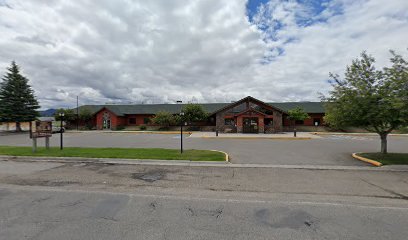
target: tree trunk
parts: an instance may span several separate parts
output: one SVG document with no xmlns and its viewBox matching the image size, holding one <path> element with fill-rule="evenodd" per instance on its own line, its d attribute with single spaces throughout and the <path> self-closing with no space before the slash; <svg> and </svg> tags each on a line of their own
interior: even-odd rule
<svg viewBox="0 0 408 240">
<path fill-rule="evenodd" d="M 20 122 L 16 122 L 16 132 L 21 132 L 21 126 Z"/>
<path fill-rule="evenodd" d="M 294 137 L 298 136 L 297 135 L 296 125 L 295 127 L 294 125 Z"/>
<path fill-rule="evenodd" d="M 381 143 L 381 153 L 386 154 L 387 154 L 387 137 L 388 133 L 380 133 Z"/>
</svg>

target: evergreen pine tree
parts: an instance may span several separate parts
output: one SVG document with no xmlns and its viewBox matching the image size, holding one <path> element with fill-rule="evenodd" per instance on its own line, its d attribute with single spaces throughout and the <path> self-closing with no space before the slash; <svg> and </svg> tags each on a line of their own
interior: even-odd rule
<svg viewBox="0 0 408 240">
<path fill-rule="evenodd" d="M 41 106 L 39 106 L 33 91 L 28 83 L 28 79 L 20 74 L 19 66 L 13 61 L 8 69 L 7 67 L 8 72 L 4 75 L 0 84 L 0 122 L 16 122 L 16 131 L 21 131 L 20 123 L 23 122 L 34 121 L 39 114 L 36 110 Z"/>
</svg>

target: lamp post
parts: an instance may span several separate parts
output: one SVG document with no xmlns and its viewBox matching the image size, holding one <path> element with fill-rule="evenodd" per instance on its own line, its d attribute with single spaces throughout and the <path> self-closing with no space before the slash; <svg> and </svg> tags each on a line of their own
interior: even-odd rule
<svg viewBox="0 0 408 240">
<path fill-rule="evenodd" d="M 183 134 L 182 129 L 183 131 L 182 127 L 183 129 L 183 123 L 182 119 L 184 115 L 184 111 L 183 113 L 181 108 L 180 113 L 180 152 L 182 155 L 183 151 Z M 182 104 L 182 101 L 181 100 L 177 100 L 176 103 L 178 104 Z"/>
<path fill-rule="evenodd" d="M 78 132 L 79 128 L 79 96 L 77 96 L 77 101 L 76 116 L 76 129 Z"/>
<path fill-rule="evenodd" d="M 182 155 L 183 151 L 183 120 L 184 112 L 180 112 L 180 140 L 181 138 L 180 145 L 181 143 L 180 147 L 180 151 Z"/>
<path fill-rule="evenodd" d="M 64 113 L 62 112 L 63 113 L 59 113 L 60 119 L 60 150 L 63 150 L 63 123 Z"/>
</svg>

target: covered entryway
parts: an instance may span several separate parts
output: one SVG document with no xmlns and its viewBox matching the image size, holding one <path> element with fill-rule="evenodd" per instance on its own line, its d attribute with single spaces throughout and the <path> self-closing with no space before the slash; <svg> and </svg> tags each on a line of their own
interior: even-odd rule
<svg viewBox="0 0 408 240">
<path fill-rule="evenodd" d="M 110 112 L 104 112 L 103 117 L 103 129 L 111 129 L 111 117 L 109 113 Z"/>
<path fill-rule="evenodd" d="M 223 132 L 250 133 L 276 133 L 282 131 L 282 116 L 285 112 L 282 110 L 265 103 L 249 96 L 245 98 L 230 104 L 209 115 L 215 115 L 216 119 L 216 130 Z M 264 120 L 267 119 L 268 124 L 266 127 Z"/>
<path fill-rule="evenodd" d="M 244 117 L 243 120 L 243 133 L 259 133 L 259 122 L 258 117 Z"/>
</svg>

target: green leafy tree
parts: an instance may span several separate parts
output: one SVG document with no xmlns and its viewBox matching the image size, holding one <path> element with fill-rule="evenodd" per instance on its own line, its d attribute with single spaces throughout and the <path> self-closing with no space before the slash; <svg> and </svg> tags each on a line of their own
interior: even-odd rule
<svg viewBox="0 0 408 240">
<path fill-rule="evenodd" d="M 79 115 L 79 119 L 82 121 L 86 122 L 90 121 L 93 117 L 93 115 L 90 109 L 86 108 L 82 108 L 81 110 L 80 108 Z"/>
<path fill-rule="evenodd" d="M 76 120 L 76 115 L 73 109 L 67 109 L 59 108 L 61 109 L 57 109 L 54 115 L 55 119 L 58 121 L 62 120 L 61 119 L 60 114 L 63 113 L 64 113 L 63 121 L 64 120 L 66 122 L 71 122 Z"/>
<path fill-rule="evenodd" d="M 340 79 L 338 75 L 330 74 L 333 79 L 333 89 L 328 97 L 321 98 L 325 103 L 326 112 L 325 121 L 331 126 L 338 128 L 342 128 L 347 126 L 360 127 L 372 132 L 379 134 L 381 141 L 381 153 L 387 153 L 387 137 L 389 133 L 395 129 L 408 126 L 408 63 L 403 57 L 391 51 L 392 56 L 390 60 L 393 66 L 381 70 L 377 70 L 374 65 L 375 59 L 365 52 L 361 53 L 361 57 L 352 61 L 351 65 L 347 67 L 344 80 Z"/>
<path fill-rule="evenodd" d="M 87 129 L 92 129 L 92 123 L 91 121 L 93 117 L 93 115 L 90 109 L 86 108 L 81 108 L 79 111 L 78 116 L 80 121 L 82 121 L 85 125 Z"/>
<path fill-rule="evenodd" d="M 293 122 L 293 127 L 294 137 L 296 137 L 297 130 L 296 127 L 296 121 L 303 121 L 306 119 L 310 118 L 308 114 L 305 112 L 303 108 L 297 107 L 288 111 L 288 116 L 287 118 Z"/>
<path fill-rule="evenodd" d="M 184 114 L 181 119 L 184 122 L 192 123 L 193 122 L 198 122 L 207 120 L 208 116 L 208 115 L 205 111 L 201 105 L 197 104 L 186 104 L 182 109 L 182 111 Z"/>
<path fill-rule="evenodd" d="M 21 131 L 20 122 L 26 122 L 35 120 L 40 114 L 36 111 L 40 107 L 32 89 L 28 83 L 28 79 L 20 74 L 20 70 L 18 65 L 13 61 L 8 69 L 7 67 L 8 72 L 4 75 L 0 84 L 0 122 L 16 122 L 16 131 Z"/>
<path fill-rule="evenodd" d="M 177 120 L 175 116 L 174 116 L 169 112 L 164 111 L 160 111 L 152 118 L 152 122 L 161 126 L 163 126 L 167 128 L 172 125 L 175 125 L 177 122 Z"/>
</svg>

